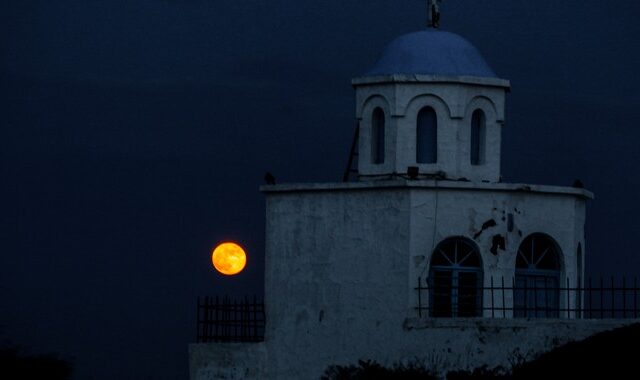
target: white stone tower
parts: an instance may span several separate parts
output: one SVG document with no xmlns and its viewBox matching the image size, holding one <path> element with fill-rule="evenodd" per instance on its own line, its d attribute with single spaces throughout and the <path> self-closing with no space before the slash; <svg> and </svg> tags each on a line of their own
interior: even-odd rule
<svg viewBox="0 0 640 380">
<path fill-rule="evenodd" d="M 510 83 L 496 76 L 475 48 L 463 38 L 452 33 L 430 29 L 399 37 L 389 45 L 375 66 L 362 77 L 352 80 L 356 93 L 356 116 L 361 125 L 359 146 L 360 158 L 358 168 L 360 179 L 388 179 L 394 175 L 407 173 L 408 167 L 417 167 L 422 174 L 418 178 L 440 177 L 453 180 L 469 180 L 475 182 L 499 182 L 501 133 L 504 121 L 505 96 Z"/>
</svg>

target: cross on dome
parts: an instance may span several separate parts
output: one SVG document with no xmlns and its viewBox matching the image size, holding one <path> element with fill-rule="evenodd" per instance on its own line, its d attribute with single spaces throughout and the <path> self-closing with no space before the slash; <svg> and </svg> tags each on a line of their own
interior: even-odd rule
<svg viewBox="0 0 640 380">
<path fill-rule="evenodd" d="M 428 26 L 432 28 L 439 28 L 440 18 L 440 4 L 442 0 L 428 0 Z"/>
</svg>

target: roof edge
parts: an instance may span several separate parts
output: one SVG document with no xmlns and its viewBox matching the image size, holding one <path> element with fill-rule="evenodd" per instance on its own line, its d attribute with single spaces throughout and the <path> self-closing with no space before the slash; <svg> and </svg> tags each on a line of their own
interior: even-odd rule
<svg viewBox="0 0 640 380">
<path fill-rule="evenodd" d="M 511 86 L 509 80 L 490 77 L 464 76 L 430 75 L 424 74 L 394 74 L 390 75 L 361 76 L 353 78 L 351 82 L 354 87 L 378 84 L 401 83 L 455 83 L 477 85 L 483 86 L 500 87 L 509 90 Z"/>
<path fill-rule="evenodd" d="M 537 193 L 574 196 L 586 199 L 594 199 L 595 197 L 592 192 L 583 188 L 568 187 L 562 186 L 542 185 L 515 183 L 496 183 L 474 182 L 443 180 L 415 180 L 395 179 L 390 180 L 326 183 L 297 183 L 273 185 L 266 185 L 260 186 L 260 191 L 264 193 L 299 192 L 338 191 L 363 190 L 370 189 L 396 189 L 401 188 L 418 189 L 422 188 L 429 189 L 473 190 L 484 191 L 515 192 Z"/>
</svg>

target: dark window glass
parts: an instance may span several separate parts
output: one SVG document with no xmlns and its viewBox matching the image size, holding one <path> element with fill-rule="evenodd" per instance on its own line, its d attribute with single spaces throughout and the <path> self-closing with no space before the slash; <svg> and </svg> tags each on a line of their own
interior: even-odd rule
<svg viewBox="0 0 640 380">
<path fill-rule="evenodd" d="M 383 110 L 378 107 L 373 111 L 372 118 L 371 148 L 372 149 L 371 154 L 373 164 L 380 164 L 384 163 L 385 157 L 385 115 Z"/>
<path fill-rule="evenodd" d="M 486 120 L 483 111 L 478 109 L 474 111 L 471 122 L 470 155 L 471 165 L 480 165 L 484 163 L 485 159 L 485 150 Z"/>
<path fill-rule="evenodd" d="M 437 163 L 437 116 L 435 111 L 430 107 L 424 107 L 418 114 L 417 120 L 416 153 L 416 157 L 417 163 Z"/>
</svg>

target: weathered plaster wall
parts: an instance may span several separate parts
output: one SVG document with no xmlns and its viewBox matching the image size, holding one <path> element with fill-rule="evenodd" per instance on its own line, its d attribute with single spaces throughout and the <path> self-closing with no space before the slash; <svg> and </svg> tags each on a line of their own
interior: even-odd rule
<svg viewBox="0 0 640 380">
<path fill-rule="evenodd" d="M 472 181 L 485 181 L 498 182 L 500 177 L 501 134 L 504 121 L 505 96 L 508 82 L 503 80 L 469 81 L 463 77 L 443 78 L 432 76 L 418 76 L 409 78 L 392 76 L 386 80 L 380 79 L 356 83 L 356 116 L 360 123 L 359 155 L 358 168 L 360 175 L 366 177 L 394 173 L 406 173 L 409 166 L 418 166 L 421 173 L 445 172 L 447 177 L 452 179 L 466 178 Z M 438 120 L 437 145 L 437 163 L 429 164 L 417 164 L 416 159 L 416 125 L 418 112 L 427 105 L 436 111 Z M 480 165 L 470 165 L 470 129 L 472 114 L 477 109 L 481 109 L 486 116 L 485 152 L 485 162 Z M 381 164 L 373 164 L 371 158 L 371 115 L 378 106 L 385 112 L 386 119 L 385 144 L 385 162 Z"/>
<path fill-rule="evenodd" d="M 287 364 L 288 368 L 285 372 L 267 363 L 265 343 L 230 344 L 210 343 L 189 345 L 191 380 L 293 379 L 319 379 L 323 371 L 330 365 L 354 365 L 359 359 L 372 360 L 387 366 L 398 364 L 418 364 L 437 372 L 444 377 L 450 370 L 471 370 L 485 366 L 489 369 L 500 368 L 507 371 L 515 365 L 531 360 L 543 353 L 572 341 L 578 341 L 594 334 L 623 326 L 635 322 L 630 320 L 536 320 L 472 318 L 468 319 L 429 319 L 407 318 L 402 325 L 394 325 L 390 332 L 398 338 L 385 343 L 381 338 L 372 338 L 373 345 L 363 345 L 355 341 L 348 356 L 325 358 L 303 349 L 293 354 Z M 335 341 L 334 348 L 341 344 L 346 342 Z M 380 333 L 375 330 L 370 333 L 376 337 Z"/>
<path fill-rule="evenodd" d="M 189 356 L 190 380 L 217 380 L 221 379 L 234 380 L 260 380 L 265 379 L 266 361 L 266 352 L 264 343 L 200 343 L 189 345 Z"/>
<path fill-rule="evenodd" d="M 424 328 L 428 320 L 416 320 L 417 293 L 414 289 L 419 275 L 424 277 L 434 245 L 448 236 L 467 236 L 480 246 L 486 279 L 493 275 L 511 278 L 515 267 L 515 249 L 530 232 L 545 232 L 556 240 L 564 255 L 563 275 L 575 276 L 575 253 L 578 242 L 583 239 L 584 202 L 590 193 L 577 189 L 501 184 L 473 184 L 445 181 L 385 182 L 378 181 L 367 184 L 336 184 L 264 187 L 267 194 L 265 300 L 267 309 L 266 348 L 268 353 L 267 372 L 270 379 L 318 378 L 328 365 L 353 363 L 362 358 L 388 363 L 409 358 L 428 360 L 436 354 L 456 365 L 474 349 L 478 354 L 469 358 L 465 368 L 483 364 L 507 365 L 511 354 L 517 350 L 543 351 L 552 347 L 546 337 L 562 342 L 579 337 L 597 325 L 561 323 L 558 330 L 548 321 L 535 321 L 525 327 L 529 332 L 514 335 L 513 321 L 487 321 L 501 328 L 485 334 L 485 327 L 473 325 Z M 494 235 L 504 235 L 506 248 L 490 252 Z M 501 342 L 499 349 L 483 348 L 483 341 Z M 538 337 L 532 345 L 523 343 L 523 337 L 530 335 Z M 483 229 L 486 220 L 495 220 L 495 226 Z M 505 342 L 484 335 L 495 335 Z M 513 221 L 509 231 L 509 213 Z"/>
<path fill-rule="evenodd" d="M 379 346 L 381 336 L 375 331 L 392 331 L 406 312 L 406 279 L 408 275 L 407 257 L 409 225 L 409 199 L 405 194 L 392 190 L 381 190 L 376 197 L 366 192 L 283 193 L 269 195 L 267 202 L 265 297 L 267 324 L 265 340 L 269 354 L 269 375 L 273 378 L 307 378 L 319 375 L 319 366 L 345 358 L 357 358 L 353 348 L 364 346 Z"/>
<path fill-rule="evenodd" d="M 539 320 L 474 318 L 470 319 L 406 319 L 403 331 L 398 333 L 404 336 L 404 344 L 395 350 L 380 350 L 378 359 L 390 365 L 399 362 L 408 362 L 415 360 L 427 367 L 437 371 L 442 375 L 451 370 L 471 370 L 485 366 L 490 369 L 497 368 L 510 369 L 515 365 L 531 360 L 546 352 L 569 342 L 583 339 L 597 333 L 631 324 L 630 320 L 569 320 L 547 319 Z"/>
<path fill-rule="evenodd" d="M 432 191 L 421 189 L 413 189 L 410 194 L 411 202 L 411 274 L 410 279 L 416 287 L 418 277 L 426 278 L 429 270 L 430 255 L 437 244 L 449 236 L 462 236 L 470 238 L 478 245 L 482 257 L 485 286 L 489 288 L 493 276 L 494 286 L 500 284 L 503 278 L 507 286 L 511 285 L 516 263 L 516 253 L 523 240 L 532 233 L 545 233 L 557 242 L 562 254 L 561 286 L 568 278 L 570 286 L 575 287 L 577 283 L 577 246 L 584 238 L 584 223 L 585 219 L 584 200 L 562 194 L 535 194 L 524 192 L 456 191 Z M 561 308 L 566 308 L 569 301 L 573 306 L 574 299 L 561 295 Z M 502 297 L 497 297 L 493 300 L 496 307 L 502 307 Z M 494 243 L 495 237 L 499 240 L 504 239 L 504 249 Z M 506 301 L 508 308 L 512 305 L 511 294 L 507 292 Z M 417 295 L 414 291 L 411 304 L 417 304 Z"/>
</svg>

